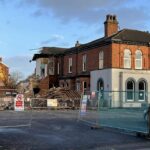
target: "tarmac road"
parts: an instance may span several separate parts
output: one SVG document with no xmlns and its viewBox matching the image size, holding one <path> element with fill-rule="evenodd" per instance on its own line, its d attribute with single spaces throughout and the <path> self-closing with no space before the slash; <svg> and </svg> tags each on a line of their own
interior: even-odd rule
<svg viewBox="0 0 150 150">
<path fill-rule="evenodd" d="M 128 150 L 143 149 L 147 150 L 150 149 L 150 141 L 148 140 L 137 137 L 133 134 L 127 134 L 123 132 L 116 130 L 105 128 L 98 129 L 92 130 L 90 127 L 79 121 L 77 121 L 77 111 L 73 111 L 69 110 L 69 111 L 64 110 L 47 111 L 41 110 L 43 111 L 34 111 L 33 114 L 32 123 L 31 127 L 21 127 L 17 128 L 13 127 L 9 128 L 0 128 L 0 150 Z M 23 120 L 28 118 L 26 113 L 20 116 L 20 119 Z M 5 118 L 5 112 L 0 112 L 3 119 Z M 14 118 L 15 121 L 18 122 L 18 117 Z M 9 119 L 6 125 L 9 125 Z M 1 118 L 0 121 L 4 121 Z M 28 120 L 29 122 L 32 120 Z"/>
</svg>

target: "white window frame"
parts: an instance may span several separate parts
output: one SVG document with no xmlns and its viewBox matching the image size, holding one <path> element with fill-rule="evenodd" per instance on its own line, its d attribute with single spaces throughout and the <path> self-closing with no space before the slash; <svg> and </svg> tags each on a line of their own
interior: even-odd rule
<svg viewBox="0 0 150 150">
<path fill-rule="evenodd" d="M 99 53 L 99 69 L 103 69 L 104 61 L 104 53 L 105 52 L 101 51 Z"/>
<path fill-rule="evenodd" d="M 41 64 L 40 70 L 41 74 L 40 72 L 42 78 L 45 77 L 45 64 Z"/>
<path fill-rule="evenodd" d="M 138 83 L 138 91 L 139 91 L 139 93 L 138 94 L 140 94 L 140 92 L 143 92 L 144 95 L 144 99 L 139 99 L 139 97 L 138 97 L 138 101 L 145 101 L 146 100 L 146 95 L 145 95 L 146 94 L 146 82 L 144 81 L 143 80 L 139 81 L 139 83 Z M 139 89 L 139 85 L 141 81 L 144 84 L 144 89 L 142 90 Z M 138 96 L 139 96 L 139 95 Z"/>
<path fill-rule="evenodd" d="M 71 73 L 72 73 L 72 57 L 70 57 L 68 61 L 69 62 L 68 65 L 68 72 Z"/>
<path fill-rule="evenodd" d="M 54 63 L 54 59 L 52 57 L 49 61 L 49 75 L 54 75 L 54 68 L 55 64 Z"/>
<path fill-rule="evenodd" d="M 85 53 L 82 57 L 82 71 L 86 72 L 84 71 L 86 71 L 87 59 L 87 55 Z"/>
<path fill-rule="evenodd" d="M 142 69 L 142 52 L 139 50 L 138 49 L 135 53 L 135 69 Z M 140 57 L 140 58 L 137 57 L 141 56 Z M 140 66 L 137 65 L 141 64 L 140 65 Z"/>
<path fill-rule="evenodd" d="M 135 82 L 132 80 L 128 80 L 126 86 L 126 93 L 127 91 L 126 95 L 127 93 L 126 97 L 126 101 L 129 102 L 133 102 L 135 99 Z M 131 89 L 127 89 L 127 86 L 128 82 L 132 82 L 133 86 L 133 89 L 129 90 Z M 128 95 L 127 97 L 128 93 L 128 92 L 132 92 L 133 96 L 133 98 L 132 99 L 128 99 Z"/>
<path fill-rule="evenodd" d="M 76 89 L 79 93 L 80 89 L 80 83 L 78 81 L 76 84 Z"/>
<path fill-rule="evenodd" d="M 58 61 L 57 66 L 57 73 L 59 76 L 60 72 L 60 63 Z"/>
<path fill-rule="evenodd" d="M 129 49 L 125 49 L 124 52 L 124 68 L 130 69 L 131 67 L 131 51 Z"/>
</svg>

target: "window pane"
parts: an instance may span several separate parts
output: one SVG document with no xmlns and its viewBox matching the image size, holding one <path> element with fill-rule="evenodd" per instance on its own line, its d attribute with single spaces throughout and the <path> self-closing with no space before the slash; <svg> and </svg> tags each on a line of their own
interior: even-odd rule
<svg viewBox="0 0 150 150">
<path fill-rule="evenodd" d="M 146 82 L 143 81 L 139 82 L 139 100 L 145 100 L 145 94 L 146 90 L 145 83 Z"/>
<path fill-rule="evenodd" d="M 138 69 L 142 69 L 142 60 L 137 59 L 136 61 L 135 59 L 135 68 Z"/>
<path fill-rule="evenodd" d="M 142 65 L 141 60 L 136 60 L 136 64 L 134 65 L 136 65 L 136 69 L 141 69 L 142 67 Z"/>
<path fill-rule="evenodd" d="M 103 61 L 104 57 L 103 51 L 102 50 L 99 54 L 99 69 L 102 69 L 103 67 L 103 63 L 104 59 Z"/>
<path fill-rule="evenodd" d="M 127 90 L 133 90 L 133 82 L 132 81 L 128 81 L 127 86 Z"/>
<path fill-rule="evenodd" d="M 145 91 L 140 91 L 139 94 L 139 100 L 145 100 Z"/>
<path fill-rule="evenodd" d="M 127 96 L 127 100 L 134 100 L 134 82 L 132 81 L 128 81 L 127 84 L 127 88 L 126 86 L 127 94 L 126 92 Z"/>
<path fill-rule="evenodd" d="M 144 82 L 140 82 L 139 85 L 139 90 L 145 90 Z"/>
<path fill-rule="evenodd" d="M 141 54 L 137 53 L 139 54 L 136 54 L 136 59 L 141 59 L 142 55 L 141 57 Z"/>
<path fill-rule="evenodd" d="M 135 56 L 136 54 L 135 59 L 135 69 L 142 69 L 142 52 L 139 50 L 137 50 Z"/>
<path fill-rule="evenodd" d="M 82 60 L 82 68 L 83 66 L 82 70 L 85 71 L 86 71 L 86 55 L 83 55 Z"/>
<path fill-rule="evenodd" d="M 142 52 L 139 50 L 137 50 L 136 53 L 136 59 L 141 59 L 142 57 Z"/>
<path fill-rule="evenodd" d="M 72 71 L 72 58 L 69 58 L 69 68 L 68 72 L 71 73 Z"/>
<path fill-rule="evenodd" d="M 134 92 L 132 91 L 127 91 L 127 99 L 129 100 L 133 100 L 134 98 Z"/>
<path fill-rule="evenodd" d="M 124 68 L 131 68 L 131 54 L 130 50 L 126 49 L 124 52 Z"/>
<path fill-rule="evenodd" d="M 131 68 L 131 63 L 130 59 L 124 59 L 124 68 Z"/>
<path fill-rule="evenodd" d="M 103 60 L 99 60 L 99 69 L 102 69 L 103 67 Z"/>
</svg>

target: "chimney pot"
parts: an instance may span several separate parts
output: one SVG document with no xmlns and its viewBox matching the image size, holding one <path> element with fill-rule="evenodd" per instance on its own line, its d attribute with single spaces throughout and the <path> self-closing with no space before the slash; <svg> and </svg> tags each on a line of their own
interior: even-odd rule
<svg viewBox="0 0 150 150">
<path fill-rule="evenodd" d="M 80 46 L 80 44 L 78 40 L 77 39 L 75 46 L 76 47 Z"/>
<path fill-rule="evenodd" d="M 113 34 L 117 32 L 118 32 L 118 23 L 116 15 L 109 15 L 109 13 L 106 17 L 106 21 L 104 22 L 105 28 L 105 37 L 111 36 Z"/>
</svg>

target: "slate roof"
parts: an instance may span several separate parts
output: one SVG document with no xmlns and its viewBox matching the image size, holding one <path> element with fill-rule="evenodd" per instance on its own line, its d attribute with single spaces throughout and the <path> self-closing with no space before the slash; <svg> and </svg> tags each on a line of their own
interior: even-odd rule
<svg viewBox="0 0 150 150">
<path fill-rule="evenodd" d="M 142 43 L 149 43 L 150 41 L 150 33 L 148 32 L 140 31 L 138 30 L 124 29 L 120 31 L 115 35 L 111 37 L 113 38 L 111 39 L 118 39 L 122 41 L 139 42 Z"/>
<path fill-rule="evenodd" d="M 54 47 L 42 47 L 40 52 L 38 54 L 34 54 L 33 58 L 32 59 L 32 60 L 36 60 L 38 58 L 47 58 L 47 57 L 52 55 L 63 54 L 65 52 L 66 48 Z"/>
<path fill-rule="evenodd" d="M 54 47 L 43 47 L 43 49 L 41 51 L 42 54 L 51 54 L 49 55 L 54 54 L 60 54 L 65 53 L 63 52 L 67 49 L 66 48 Z"/>
<path fill-rule="evenodd" d="M 40 54 L 35 54 L 33 58 L 33 60 L 36 60 L 36 58 L 44 57 L 48 57 L 46 56 L 50 55 L 64 54 L 77 53 L 79 51 L 85 51 L 92 48 L 93 47 L 98 47 L 109 44 L 113 42 L 118 43 L 125 43 L 137 45 L 142 44 L 140 45 L 145 45 L 150 46 L 150 33 L 148 32 L 136 30 L 128 29 L 123 29 L 112 35 L 108 37 L 103 37 L 87 43 L 85 44 L 81 44 L 80 46 L 76 47 L 67 48 L 49 47 L 43 47 L 43 49 Z"/>
<path fill-rule="evenodd" d="M 122 30 L 121 30 L 114 34 L 108 37 L 103 37 L 98 39 L 82 45 L 83 47 L 85 46 L 89 46 L 96 45 L 101 43 L 105 43 L 109 42 L 108 43 L 113 41 L 124 42 L 128 42 L 126 41 L 133 43 L 131 42 L 136 43 L 145 43 L 149 44 L 150 42 L 150 33 L 142 31 L 135 30 L 129 29 L 124 29 Z"/>
</svg>

